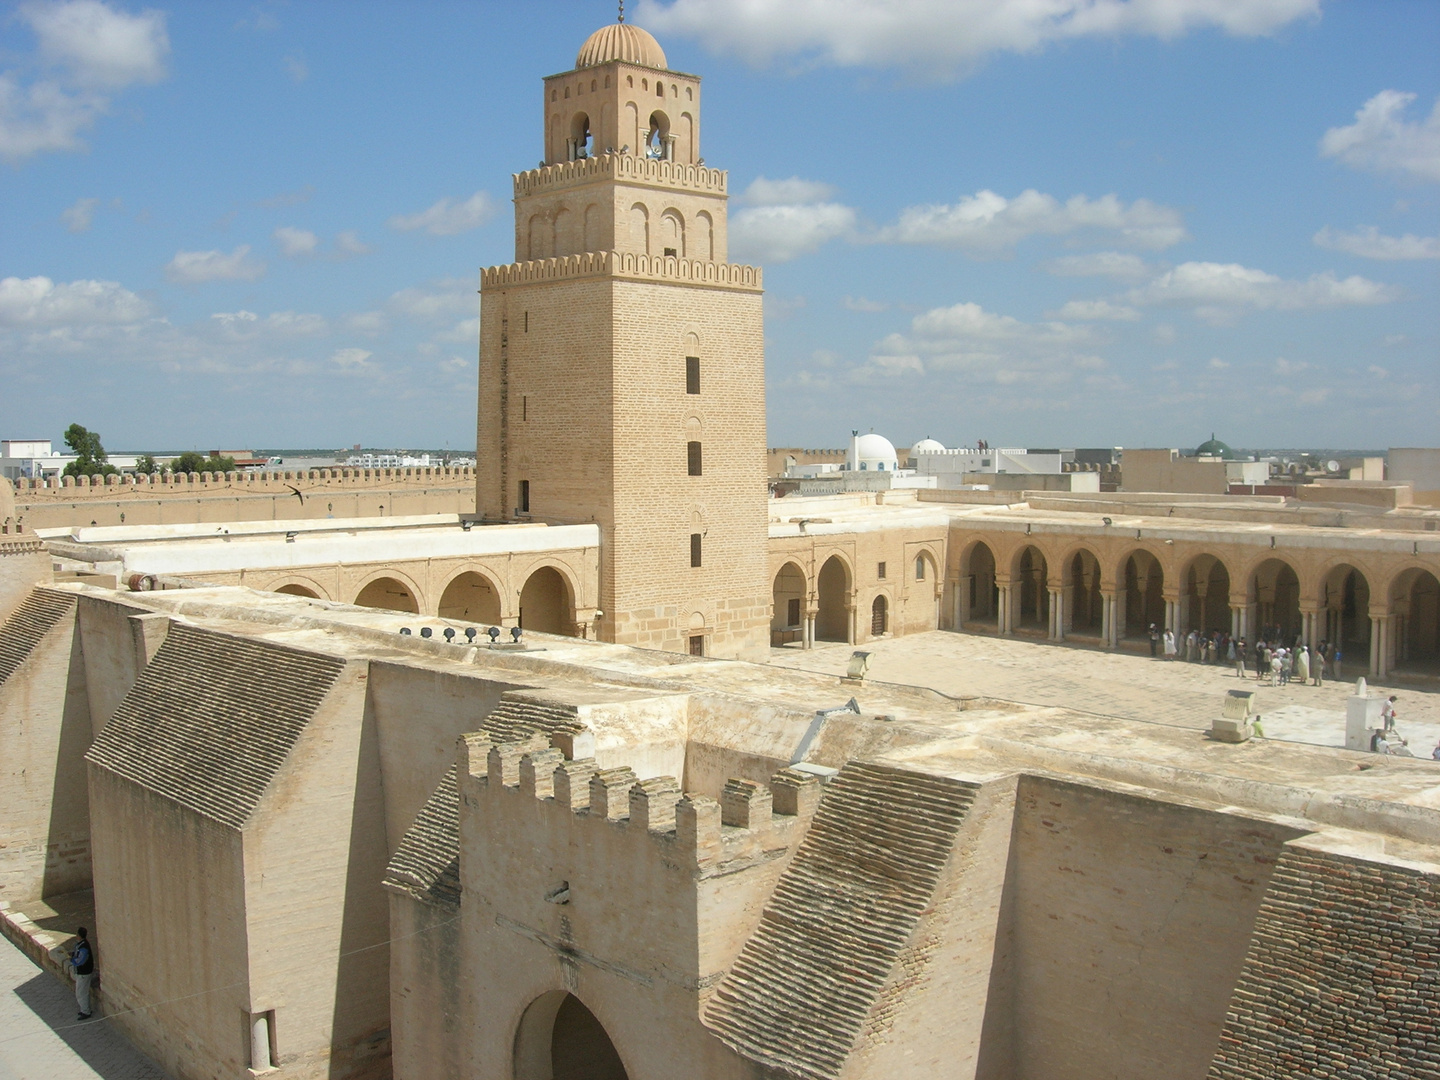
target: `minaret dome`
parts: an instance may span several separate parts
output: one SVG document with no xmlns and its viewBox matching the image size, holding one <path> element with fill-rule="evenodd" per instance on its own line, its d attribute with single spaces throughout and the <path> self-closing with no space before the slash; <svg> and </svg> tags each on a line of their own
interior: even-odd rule
<svg viewBox="0 0 1440 1080">
<path fill-rule="evenodd" d="M 602 27 L 589 36 L 577 54 L 576 69 L 590 68 L 616 60 L 635 65 L 663 70 L 667 68 L 666 56 L 658 41 L 644 29 L 627 23 L 614 23 Z"/>
</svg>

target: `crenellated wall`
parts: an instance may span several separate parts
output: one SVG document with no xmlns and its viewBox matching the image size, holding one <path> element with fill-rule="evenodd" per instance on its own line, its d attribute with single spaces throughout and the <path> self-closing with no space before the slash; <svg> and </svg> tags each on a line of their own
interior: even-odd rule
<svg viewBox="0 0 1440 1080">
<path fill-rule="evenodd" d="M 15 513 L 26 530 L 87 526 L 178 524 L 212 522 L 467 514 L 474 512 L 474 469 L 462 468 L 353 469 L 347 468 L 216 474 L 164 473 L 151 475 L 133 474 L 41 480 L 21 479 L 15 495 Z"/>
</svg>

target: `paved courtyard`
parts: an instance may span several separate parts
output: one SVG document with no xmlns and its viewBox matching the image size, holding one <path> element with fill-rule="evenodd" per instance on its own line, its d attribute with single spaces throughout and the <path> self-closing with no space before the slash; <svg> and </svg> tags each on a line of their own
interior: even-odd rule
<svg viewBox="0 0 1440 1080">
<path fill-rule="evenodd" d="M 1346 700 L 1354 691 L 1354 678 L 1317 687 L 1295 683 L 1273 688 L 1252 678 L 1238 680 L 1232 667 L 1150 659 L 1148 655 L 1055 644 L 1018 637 L 1006 638 L 940 631 L 883 640 L 857 647 L 871 653 L 868 679 L 927 687 L 954 696 L 978 695 L 1204 730 L 1218 713 L 1225 691 L 1241 687 L 1258 690 L 1257 701 L 1266 737 L 1343 747 Z M 1398 727 L 1416 757 L 1428 759 L 1440 738 L 1440 693 L 1436 689 L 1371 683 L 1370 693 L 1397 694 Z M 810 652 L 791 647 L 772 649 L 771 662 L 776 665 L 828 674 L 843 674 L 855 645 L 820 643 Z"/>
<path fill-rule="evenodd" d="M 7 940 L 0 938 L 0 1080 L 166 1080 L 166 1074 L 134 1049 L 99 1013 L 89 1022 L 77 1023 L 74 993 L 51 974 L 41 970 Z"/>
</svg>

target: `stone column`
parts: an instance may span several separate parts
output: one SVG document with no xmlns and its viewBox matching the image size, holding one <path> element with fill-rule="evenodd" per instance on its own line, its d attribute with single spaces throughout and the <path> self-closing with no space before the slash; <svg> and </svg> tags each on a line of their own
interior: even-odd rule
<svg viewBox="0 0 1440 1080">
<path fill-rule="evenodd" d="M 256 1072 L 263 1072 L 273 1068 L 270 1049 L 269 1014 L 265 1012 L 251 1014 L 251 1071 Z"/>
<path fill-rule="evenodd" d="M 1115 612 L 1115 598 L 1114 594 L 1102 592 L 1102 640 L 1104 648 L 1114 648 L 1115 642 L 1114 626 Z"/>
<path fill-rule="evenodd" d="M 1370 678 L 1378 678 L 1381 673 L 1381 645 L 1383 629 L 1385 622 L 1385 618 L 1372 612 L 1370 616 L 1371 623 L 1369 667 Z"/>
<path fill-rule="evenodd" d="M 998 596 L 997 628 L 1000 635 L 1009 635 L 1011 631 L 1011 585 L 1007 582 L 998 585 L 999 597 Z"/>
<path fill-rule="evenodd" d="M 1063 642 L 1066 637 L 1065 616 L 1066 618 L 1065 591 L 1063 586 L 1052 589 L 1051 598 L 1051 607 L 1055 630 L 1054 641 Z"/>
</svg>

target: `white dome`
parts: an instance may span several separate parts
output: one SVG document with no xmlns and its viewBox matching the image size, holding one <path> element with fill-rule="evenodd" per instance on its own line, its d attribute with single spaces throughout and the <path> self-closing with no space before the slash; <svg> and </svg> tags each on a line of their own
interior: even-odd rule
<svg viewBox="0 0 1440 1080">
<path fill-rule="evenodd" d="M 927 437 L 915 443 L 910 452 L 912 458 L 919 454 L 944 452 L 946 448 L 938 441 Z"/>
<path fill-rule="evenodd" d="M 877 434 L 869 433 L 853 439 L 850 466 L 853 469 L 893 471 L 898 468 L 898 458 L 893 444 L 887 439 Z"/>
</svg>

